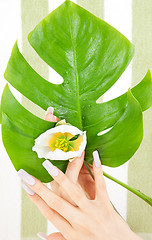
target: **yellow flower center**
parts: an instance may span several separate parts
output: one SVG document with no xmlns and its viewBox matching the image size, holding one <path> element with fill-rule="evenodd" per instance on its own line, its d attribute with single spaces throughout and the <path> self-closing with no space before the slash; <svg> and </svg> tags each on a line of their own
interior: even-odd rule
<svg viewBox="0 0 152 240">
<path fill-rule="evenodd" d="M 58 133 L 54 133 L 49 140 L 48 145 L 51 149 L 53 152 L 55 149 L 59 149 L 65 152 L 72 151 L 78 151 L 82 141 L 83 141 L 83 136 L 81 136 L 75 140 L 73 141 L 68 141 L 73 137 L 75 136 L 70 133 L 66 132 L 65 133 L 57 132 Z"/>
<path fill-rule="evenodd" d="M 65 138 L 57 138 L 55 142 L 55 147 L 65 152 L 68 150 L 69 143 L 68 142 Z"/>
</svg>

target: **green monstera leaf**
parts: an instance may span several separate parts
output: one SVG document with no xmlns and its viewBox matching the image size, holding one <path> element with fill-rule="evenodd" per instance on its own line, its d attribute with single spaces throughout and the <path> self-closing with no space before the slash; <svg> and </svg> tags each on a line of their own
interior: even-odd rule
<svg viewBox="0 0 152 240">
<path fill-rule="evenodd" d="M 138 148 L 142 140 L 143 134 L 143 125 L 142 112 L 148 109 L 152 104 L 152 80 L 150 70 L 140 83 L 126 93 L 114 99 L 104 103 L 96 103 L 97 99 L 101 96 L 117 81 L 132 59 L 134 52 L 134 46 L 121 33 L 105 22 L 79 6 L 69 1 L 65 2 L 43 19 L 29 35 L 29 42 L 41 58 L 63 78 L 63 84 L 54 84 L 47 81 L 34 70 L 28 63 L 19 50 L 16 42 L 13 48 L 11 56 L 4 76 L 8 82 L 30 100 L 45 110 L 50 106 L 54 107 L 54 113 L 60 120 L 63 119 L 82 130 L 87 130 L 87 145 L 85 159 L 90 165 L 92 162 L 92 152 L 97 149 L 101 158 L 102 164 L 113 167 L 119 166 L 129 160 Z M 41 134 L 48 129 L 54 127 L 54 123 L 47 122 L 35 116 L 24 108 L 15 98 L 12 94 L 7 84 L 4 90 L 1 103 L 2 133 L 3 142 L 7 152 L 16 169 L 22 168 L 42 181 L 47 182 L 51 181 L 51 178 L 42 166 L 43 159 L 39 159 L 36 153 L 32 151 L 35 139 Z M 51 161 L 63 171 L 65 171 L 68 161 Z M 111 128 L 108 132 L 100 135 L 99 132 Z"/>
</svg>

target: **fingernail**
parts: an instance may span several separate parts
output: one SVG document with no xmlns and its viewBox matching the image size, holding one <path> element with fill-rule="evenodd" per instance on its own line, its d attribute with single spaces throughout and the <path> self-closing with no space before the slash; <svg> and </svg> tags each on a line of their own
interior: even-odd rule
<svg viewBox="0 0 152 240">
<path fill-rule="evenodd" d="M 97 168 L 101 166 L 101 162 L 99 156 L 98 151 L 94 151 L 93 154 L 94 161 L 95 165 Z"/>
<path fill-rule="evenodd" d="M 23 189 L 30 195 L 32 196 L 36 193 L 30 188 L 29 188 L 23 181 L 22 185 Z"/>
<path fill-rule="evenodd" d="M 25 171 L 26 170 L 21 169 L 18 171 L 18 175 L 23 181 L 32 186 L 35 184 L 35 179 L 29 174 Z"/>
<path fill-rule="evenodd" d="M 45 160 L 42 164 L 43 166 L 48 172 L 52 177 L 54 177 L 58 176 L 59 173 L 57 169 L 49 160 Z"/>
<path fill-rule="evenodd" d="M 49 113 L 53 114 L 54 110 L 54 108 L 52 107 L 48 107 L 46 113 L 48 114 Z"/>
<path fill-rule="evenodd" d="M 37 235 L 40 239 L 45 240 L 47 240 L 47 235 L 41 232 L 37 233 Z"/>
</svg>

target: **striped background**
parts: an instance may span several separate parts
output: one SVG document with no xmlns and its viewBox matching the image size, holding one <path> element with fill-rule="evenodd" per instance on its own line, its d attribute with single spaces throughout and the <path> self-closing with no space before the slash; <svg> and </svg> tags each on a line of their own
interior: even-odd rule
<svg viewBox="0 0 152 240">
<path fill-rule="evenodd" d="M 104 102 L 123 93 L 132 85 L 138 82 L 144 75 L 149 67 L 152 71 L 152 0 L 74 0 L 80 5 L 106 21 L 115 27 L 134 43 L 136 47 L 135 57 L 132 63 L 118 81 L 103 97 Z M 18 37 L 19 46 L 26 58 L 37 71 L 49 81 L 56 79 L 60 81 L 59 76 L 38 57 L 27 42 L 27 35 L 38 22 L 46 15 L 63 2 L 62 0 L 0 0 L 0 81 L 0 96 L 2 93 L 3 88 L 6 83 L 3 77 L 3 74 L 14 43 Z M 36 233 L 40 231 L 50 233 L 56 229 L 43 218 L 33 204 L 27 198 L 21 187 L 20 181 L 17 176 L 10 162 L 0 139 L 0 240 L 37 240 Z M 151 145 L 152 139 L 152 110 L 148 110 L 144 115 L 144 128 L 145 130 L 143 143 L 131 161 L 118 168 L 114 169 L 104 168 L 107 172 L 125 182 L 141 190 L 152 197 L 152 158 L 152 149 Z M 148 240 L 152 239 L 152 209 L 146 203 L 129 193 L 121 187 L 106 179 L 107 186 L 111 200 L 114 204 L 120 213 L 127 221 L 133 230 L 144 238 Z M 12 88 L 12 90 L 18 100 L 27 108 L 37 115 L 43 117 L 44 113 L 40 108 L 36 107 Z"/>
</svg>

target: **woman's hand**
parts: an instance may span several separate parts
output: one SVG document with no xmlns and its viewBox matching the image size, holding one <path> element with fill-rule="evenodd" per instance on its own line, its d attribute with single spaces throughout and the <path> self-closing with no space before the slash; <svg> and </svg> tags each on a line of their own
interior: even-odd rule
<svg viewBox="0 0 152 240">
<path fill-rule="evenodd" d="M 60 196 L 59 196 L 35 178 L 27 173 L 23 169 L 19 170 L 18 174 L 23 180 L 25 182 L 23 186 L 26 191 L 27 191 L 30 198 L 40 210 L 44 216 L 54 224 L 61 233 L 52 234 L 46 237 L 40 234 L 41 239 L 54 240 L 116 240 L 136 240 L 140 238 L 134 234 L 124 220 L 116 213 L 111 204 L 108 195 L 103 175 L 102 168 L 98 153 L 96 150 L 93 154 L 94 159 L 93 166 L 93 170 L 95 178 L 95 198 L 92 200 L 88 199 L 84 191 L 78 182 L 75 183 L 68 178 L 64 173 L 57 168 L 58 167 L 53 166 L 51 162 L 47 160 L 43 162 L 43 165 L 48 172 L 54 179 L 54 180 L 72 201 L 74 205 Z"/>
</svg>

